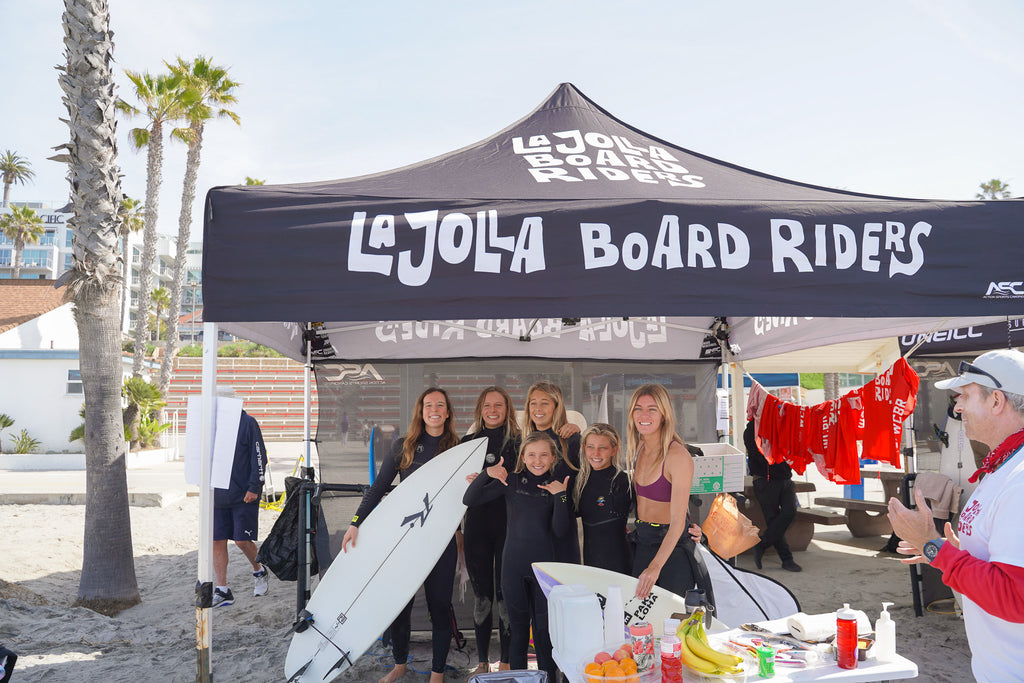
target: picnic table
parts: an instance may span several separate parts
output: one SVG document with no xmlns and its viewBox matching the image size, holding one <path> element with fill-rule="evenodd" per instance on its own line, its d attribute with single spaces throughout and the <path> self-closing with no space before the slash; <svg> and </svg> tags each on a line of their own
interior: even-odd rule
<svg viewBox="0 0 1024 683">
<path fill-rule="evenodd" d="M 878 479 L 882 483 L 884 501 L 878 501 L 836 497 L 815 497 L 815 505 L 845 509 L 846 524 L 854 537 L 862 537 L 892 534 L 892 528 L 887 516 L 889 498 L 900 496 L 900 486 L 907 473 L 900 470 L 870 469 L 860 469 L 862 481 L 866 479 Z"/>
<path fill-rule="evenodd" d="M 805 551 L 813 537 L 815 524 L 833 525 L 846 523 L 845 515 L 821 508 L 799 507 L 793 521 L 784 535 L 792 551 Z M 745 476 L 743 494 L 747 501 L 740 509 L 762 532 L 766 527 L 766 523 L 753 486 L 753 476 Z M 794 478 L 793 483 L 797 493 L 816 491 L 815 483 Z"/>
</svg>

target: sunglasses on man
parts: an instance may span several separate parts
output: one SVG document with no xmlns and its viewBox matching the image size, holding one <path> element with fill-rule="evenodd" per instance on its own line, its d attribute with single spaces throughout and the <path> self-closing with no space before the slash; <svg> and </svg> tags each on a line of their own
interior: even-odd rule
<svg viewBox="0 0 1024 683">
<path fill-rule="evenodd" d="M 995 388 L 1002 389 L 1002 384 L 997 378 L 990 373 L 978 367 L 972 363 L 967 361 L 961 361 L 958 370 L 958 375 L 971 374 L 981 375 L 990 379 L 995 383 Z"/>
</svg>

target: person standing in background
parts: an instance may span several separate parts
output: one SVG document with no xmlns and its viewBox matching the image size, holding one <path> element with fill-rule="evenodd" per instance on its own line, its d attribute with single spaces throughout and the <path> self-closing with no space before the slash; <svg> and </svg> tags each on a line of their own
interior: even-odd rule
<svg viewBox="0 0 1024 683">
<path fill-rule="evenodd" d="M 269 571 L 257 561 L 257 546 L 259 501 L 264 481 L 267 462 L 266 449 L 258 423 L 243 410 L 241 414 L 233 459 L 229 485 L 226 489 L 214 488 L 213 539 L 212 557 L 216 582 L 212 604 L 213 608 L 232 605 L 235 599 L 227 581 L 228 553 L 227 542 L 231 538 L 251 563 L 255 582 L 254 596 L 261 596 L 267 593 L 269 586 Z M 217 386 L 217 396 L 235 399 L 235 392 L 229 387 Z"/>
<path fill-rule="evenodd" d="M 758 445 L 754 427 L 754 420 L 749 420 L 744 431 L 744 441 L 747 453 L 748 469 L 753 478 L 753 487 L 765 520 L 765 529 L 758 544 L 754 546 L 753 552 L 755 566 L 762 570 L 762 558 L 768 548 L 775 547 L 784 569 L 793 572 L 799 572 L 803 569 L 793 560 L 793 554 L 785 537 L 786 531 L 794 519 L 797 511 L 797 499 L 790 466 L 785 461 L 769 465 Z"/>
</svg>

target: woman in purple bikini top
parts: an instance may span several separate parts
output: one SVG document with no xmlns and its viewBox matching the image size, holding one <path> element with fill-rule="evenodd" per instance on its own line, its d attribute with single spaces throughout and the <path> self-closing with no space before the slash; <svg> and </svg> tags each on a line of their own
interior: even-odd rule
<svg viewBox="0 0 1024 683">
<path fill-rule="evenodd" d="M 645 599 L 655 584 L 682 595 L 694 585 L 691 538 L 700 539 L 700 527 L 696 525 L 687 528 L 687 510 L 694 469 L 692 457 L 675 430 L 674 413 L 668 391 L 661 385 L 651 384 L 638 387 L 631 399 L 627 426 L 628 438 L 627 460 L 637 494 L 636 526 L 631 536 L 635 545 L 633 573 L 638 579 L 636 595 Z M 650 484 L 642 484 L 640 480 L 649 480 L 658 473 Z"/>
<path fill-rule="evenodd" d="M 659 478 L 649 485 L 642 485 L 635 480 L 635 488 L 638 496 L 642 496 L 653 501 L 667 503 L 671 502 L 672 484 L 665 476 L 664 469 L 664 460 L 663 458 L 661 472 Z"/>
</svg>

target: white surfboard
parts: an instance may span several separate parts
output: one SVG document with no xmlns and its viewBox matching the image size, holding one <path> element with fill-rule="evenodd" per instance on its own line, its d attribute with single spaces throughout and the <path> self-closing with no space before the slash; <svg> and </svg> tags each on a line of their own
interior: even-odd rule
<svg viewBox="0 0 1024 683">
<path fill-rule="evenodd" d="M 466 509 L 462 499 L 467 488 L 466 475 L 481 472 L 488 439 L 480 438 L 454 447 L 436 456 L 421 467 L 386 496 L 361 525 L 355 547 L 335 558 L 307 605 L 304 616 L 306 628 L 294 634 L 285 662 L 285 674 L 289 682 L 327 682 L 352 665 L 373 643 L 412 598 L 449 543 Z"/>
<path fill-rule="evenodd" d="M 588 590 L 597 594 L 602 607 L 605 603 L 608 586 L 620 585 L 623 599 L 623 618 L 624 634 L 627 626 L 643 621 L 651 623 L 657 633 L 661 634 L 665 618 L 671 618 L 674 613 L 686 614 L 686 607 L 684 598 L 656 585 L 646 599 L 641 600 L 635 596 L 638 580 L 631 576 L 599 568 L 568 563 L 541 562 L 532 564 L 535 575 L 546 597 L 555 584 L 581 584 Z M 710 630 L 714 632 L 728 630 L 726 626 L 714 618 Z"/>
</svg>

